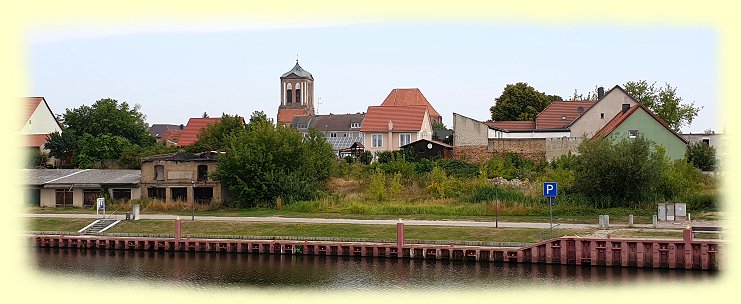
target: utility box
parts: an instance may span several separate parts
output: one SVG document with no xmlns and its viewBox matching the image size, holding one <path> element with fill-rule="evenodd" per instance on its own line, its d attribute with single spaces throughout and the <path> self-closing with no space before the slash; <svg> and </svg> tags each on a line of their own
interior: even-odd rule
<svg viewBox="0 0 741 304">
<path fill-rule="evenodd" d="M 687 215 L 686 204 L 684 203 L 675 203 L 674 206 L 675 216 L 676 220 L 687 220 Z"/>
<path fill-rule="evenodd" d="M 139 204 L 135 204 L 134 206 L 133 204 L 133 220 L 139 220 L 140 218 L 140 206 Z"/>
<path fill-rule="evenodd" d="M 666 220 L 669 221 L 675 221 L 675 208 L 674 210 L 675 205 L 673 204 L 666 204 Z"/>
<path fill-rule="evenodd" d="M 664 203 L 660 203 L 658 204 L 657 215 L 657 220 L 660 221 L 665 221 L 667 220 L 666 211 L 666 204 Z"/>
</svg>

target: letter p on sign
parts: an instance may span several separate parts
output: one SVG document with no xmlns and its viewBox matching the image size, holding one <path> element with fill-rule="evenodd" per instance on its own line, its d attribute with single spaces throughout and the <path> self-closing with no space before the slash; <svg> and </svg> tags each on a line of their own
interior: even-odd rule
<svg viewBox="0 0 741 304">
<path fill-rule="evenodd" d="M 557 183 L 555 182 L 544 182 L 543 186 L 543 195 L 546 197 L 553 197 L 557 196 Z"/>
</svg>

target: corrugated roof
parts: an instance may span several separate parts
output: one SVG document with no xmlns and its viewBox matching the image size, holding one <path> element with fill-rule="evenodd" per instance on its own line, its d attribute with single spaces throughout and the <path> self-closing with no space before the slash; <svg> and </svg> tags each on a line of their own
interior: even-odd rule
<svg viewBox="0 0 741 304">
<path fill-rule="evenodd" d="M 434 108 L 429 102 L 418 88 L 397 88 L 392 90 L 386 98 L 382 103 L 381 106 L 399 106 L 422 105 L 426 106 L 428 109 L 431 117 L 442 117 Z"/>
<path fill-rule="evenodd" d="M 533 130 L 535 129 L 535 125 L 534 121 L 486 121 L 485 124 L 492 128 L 504 131 L 516 131 Z"/>
<path fill-rule="evenodd" d="M 363 124 L 360 130 L 364 132 L 372 131 L 389 132 L 389 121 L 393 122 L 393 127 L 391 131 L 421 131 L 425 115 L 428 115 L 427 106 L 369 106 L 364 119 Z"/>
<path fill-rule="evenodd" d="M 28 184 L 33 185 L 56 186 L 54 185 L 68 185 L 71 187 L 75 185 L 119 185 L 126 184 L 130 185 L 139 184 L 141 179 L 141 170 L 119 170 L 97 169 L 24 169 L 27 179 Z"/>
<path fill-rule="evenodd" d="M 289 71 L 285 73 L 281 76 L 281 78 L 290 76 L 292 74 L 302 78 L 307 78 L 313 80 L 313 78 L 312 74 L 305 70 L 299 65 L 298 61 L 297 59 L 295 66 Z"/>
<path fill-rule="evenodd" d="M 563 129 L 565 128 L 593 106 L 597 101 L 554 101 L 548 105 L 545 109 L 538 114 L 535 119 L 535 127 L 538 129 Z"/>
<path fill-rule="evenodd" d="M 220 116 L 219 118 L 190 118 L 187 125 L 186 125 L 181 134 L 177 144 L 179 146 L 186 146 L 194 144 L 198 139 L 199 134 L 201 130 L 205 128 L 209 125 L 213 124 L 221 120 Z"/>
<path fill-rule="evenodd" d="M 365 114 L 363 113 L 357 113 L 355 114 L 335 114 L 325 115 L 303 116 L 297 116 L 293 118 L 292 126 L 302 130 L 314 128 L 323 131 L 359 131 L 359 128 L 351 128 L 352 123 L 362 124 Z"/>
</svg>

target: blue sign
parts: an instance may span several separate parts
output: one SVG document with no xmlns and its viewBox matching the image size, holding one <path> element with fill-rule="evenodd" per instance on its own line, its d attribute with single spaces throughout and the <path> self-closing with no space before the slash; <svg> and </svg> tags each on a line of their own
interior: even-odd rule
<svg viewBox="0 0 741 304">
<path fill-rule="evenodd" d="M 544 182 L 543 185 L 543 195 L 546 197 L 556 197 L 558 192 L 557 187 L 557 183 L 555 182 Z"/>
<path fill-rule="evenodd" d="M 97 198 L 96 203 L 97 201 L 97 210 L 104 210 L 105 208 L 105 199 L 103 198 Z"/>
</svg>

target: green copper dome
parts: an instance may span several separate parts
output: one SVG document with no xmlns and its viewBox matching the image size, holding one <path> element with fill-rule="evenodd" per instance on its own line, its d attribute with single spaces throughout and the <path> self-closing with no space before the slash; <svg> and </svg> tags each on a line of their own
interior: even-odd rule
<svg viewBox="0 0 741 304">
<path fill-rule="evenodd" d="M 313 78 L 312 74 L 305 70 L 299 65 L 298 61 L 296 61 L 296 63 L 294 67 L 289 71 L 283 74 L 281 77 L 286 77 L 292 74 L 294 74 L 299 77 L 302 78 L 307 78 L 313 80 Z"/>
</svg>

